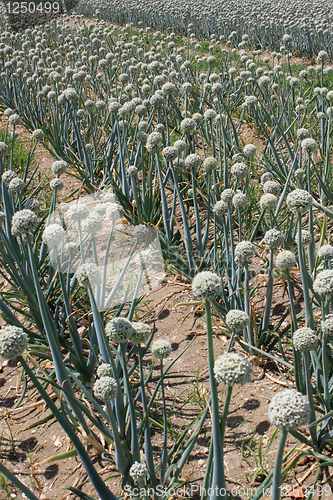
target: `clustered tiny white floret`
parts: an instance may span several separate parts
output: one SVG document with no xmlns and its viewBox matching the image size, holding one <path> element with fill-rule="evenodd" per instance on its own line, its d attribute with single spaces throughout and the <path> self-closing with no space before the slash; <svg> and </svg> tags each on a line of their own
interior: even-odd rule
<svg viewBox="0 0 333 500">
<path fill-rule="evenodd" d="M 212 171 L 216 169 L 218 164 L 216 158 L 212 157 L 206 157 L 204 161 L 203 162 L 203 167 L 208 171 Z"/>
<path fill-rule="evenodd" d="M 52 172 L 56 175 L 60 175 L 66 172 L 67 171 L 68 163 L 62 160 L 58 160 L 52 163 Z"/>
<path fill-rule="evenodd" d="M 250 319 L 248 315 L 248 314 L 243 311 L 235 309 L 231 310 L 227 313 L 225 321 L 227 325 L 231 330 L 236 332 L 237 333 L 243 331 L 249 323 Z"/>
<path fill-rule="evenodd" d="M 243 151 L 246 157 L 249 158 L 253 158 L 256 154 L 256 147 L 252 144 L 248 144 L 244 147 Z"/>
<path fill-rule="evenodd" d="M 121 205 L 119 203 L 115 202 L 107 202 L 106 205 L 106 212 L 105 210 L 106 215 L 111 221 L 115 221 L 119 219 L 120 219 L 123 214 L 123 209 Z"/>
<path fill-rule="evenodd" d="M 222 383 L 227 386 L 242 385 L 252 380 L 252 371 L 253 371 L 251 363 L 248 362 L 244 356 L 236 353 L 225 353 L 217 358 L 214 365 L 214 374 L 216 379 L 218 383 Z"/>
<path fill-rule="evenodd" d="M 149 471 L 148 470 L 145 464 L 140 463 L 136 461 L 135 461 L 133 465 L 130 468 L 130 469 L 129 473 L 133 480 L 136 485 L 139 481 L 143 479 L 147 476 Z"/>
<path fill-rule="evenodd" d="M 26 185 L 24 181 L 18 177 L 14 177 L 9 183 L 8 188 L 14 193 L 19 193 L 24 189 Z"/>
<path fill-rule="evenodd" d="M 113 370 L 111 365 L 107 363 L 102 363 L 97 369 L 97 376 L 100 377 L 106 377 L 104 376 L 112 377 L 113 373 Z"/>
<path fill-rule="evenodd" d="M 310 351 L 314 349 L 318 346 L 319 340 L 317 336 L 314 331 L 310 328 L 306 327 L 303 327 L 298 329 L 293 333 L 292 342 L 295 350 L 297 351 L 306 352 Z"/>
<path fill-rule="evenodd" d="M 302 230 L 301 233 L 301 243 L 303 247 L 305 247 L 311 243 L 313 239 L 313 235 L 307 230 Z M 297 232 L 295 236 L 295 240 L 298 244 L 298 237 L 299 233 Z"/>
<path fill-rule="evenodd" d="M 292 212 L 297 213 L 303 214 L 309 209 L 312 204 L 313 200 L 312 196 L 306 191 L 301 189 L 297 189 L 288 194 L 287 199 L 287 204 L 289 208 Z"/>
<path fill-rule="evenodd" d="M 319 273 L 316 278 L 313 284 L 313 289 L 315 293 L 329 297 L 333 294 L 333 270 L 324 270 Z"/>
<path fill-rule="evenodd" d="M 185 166 L 186 168 L 191 170 L 195 168 L 199 168 L 201 165 L 202 161 L 199 155 L 195 154 L 189 154 L 185 159 Z"/>
<path fill-rule="evenodd" d="M 221 200 L 219 200 L 214 206 L 213 208 L 213 212 L 217 214 L 219 217 L 223 217 L 228 211 L 228 205 L 225 201 Z"/>
<path fill-rule="evenodd" d="M 139 252 L 138 253 L 134 260 L 137 266 L 138 265 L 141 269 L 146 269 L 152 266 L 153 264 L 153 256 L 150 250 L 143 250 Z"/>
<path fill-rule="evenodd" d="M 87 218 L 89 214 L 89 210 L 88 207 L 83 204 L 76 204 L 70 206 L 67 212 L 67 216 L 73 221 L 78 222 L 76 221 L 81 221 Z"/>
<path fill-rule="evenodd" d="M 153 357 L 154 357 L 161 360 L 164 359 L 168 358 L 171 353 L 172 347 L 171 348 L 171 343 L 167 340 L 163 339 L 159 339 L 153 342 L 151 349 Z"/>
<path fill-rule="evenodd" d="M 261 175 L 261 179 L 260 181 L 263 186 L 267 181 L 271 181 L 273 178 L 273 174 L 270 172 L 266 172 Z"/>
<path fill-rule="evenodd" d="M 48 249 L 52 249 L 62 243 L 65 237 L 65 230 L 58 224 L 49 224 L 45 229 L 43 233 L 43 240 L 45 244 L 50 248 Z"/>
<path fill-rule="evenodd" d="M 146 344 L 150 337 L 152 333 L 152 328 L 147 324 L 143 322 L 139 321 L 137 322 L 133 322 L 131 323 L 132 329 L 128 336 L 128 340 L 134 344 Z"/>
<path fill-rule="evenodd" d="M 332 246 L 328 244 L 327 245 L 323 245 L 318 251 L 318 257 L 323 260 L 325 261 L 329 260 L 333 258 L 333 246 Z"/>
<path fill-rule="evenodd" d="M 236 245 L 234 255 L 235 253 L 235 262 L 239 264 L 244 264 L 242 263 L 250 262 L 251 260 L 255 255 L 255 246 L 249 241 L 242 241 Z"/>
<path fill-rule="evenodd" d="M 268 230 L 265 234 L 264 239 L 263 237 L 263 242 L 272 249 L 274 249 L 282 245 L 284 241 L 284 237 L 283 233 L 279 230 L 275 228 Z"/>
<path fill-rule="evenodd" d="M 247 177 L 248 173 L 248 167 L 245 163 L 241 162 L 236 162 L 231 168 L 231 174 L 238 179 L 244 179 Z"/>
<path fill-rule="evenodd" d="M 244 193 L 240 192 L 236 192 L 232 199 L 232 202 L 235 208 L 238 209 L 245 208 L 247 205 L 247 197 Z"/>
<path fill-rule="evenodd" d="M 12 220 L 12 226 L 11 231 L 13 236 L 20 237 L 35 230 L 38 224 L 38 220 L 36 214 L 32 210 L 28 209 L 24 209 L 17 212 L 13 215 Z"/>
<path fill-rule="evenodd" d="M 307 397 L 300 393 L 292 389 L 287 389 L 287 390 L 280 392 L 273 397 L 269 405 L 268 414 L 270 421 L 281 430 L 288 431 L 297 430 L 298 428 L 308 424 L 310 417 L 310 409 Z"/>
<path fill-rule="evenodd" d="M 316 141 L 311 138 L 306 138 L 302 140 L 301 145 L 302 149 L 309 153 L 311 153 L 315 152 L 317 148 L 317 144 Z"/>
<path fill-rule="evenodd" d="M 116 397 L 118 392 L 118 385 L 115 379 L 109 376 L 103 376 L 96 380 L 93 386 L 93 390 L 95 397 L 96 397 L 107 403 Z"/>
<path fill-rule="evenodd" d="M 17 174 L 14 171 L 10 170 L 6 170 L 2 175 L 2 181 L 8 186 L 13 179 L 17 178 Z"/>
<path fill-rule="evenodd" d="M 106 324 L 105 328 L 105 332 L 110 341 L 118 343 L 124 343 L 129 339 L 130 335 L 134 334 L 132 325 L 130 321 L 125 318 L 118 317 L 111 320 Z"/>
<path fill-rule="evenodd" d="M 325 335 L 333 336 L 333 314 L 330 314 L 326 316 L 325 320 L 321 322 L 321 325 L 322 333 Z"/>
<path fill-rule="evenodd" d="M 280 269 L 285 270 L 290 269 L 294 267 L 296 263 L 296 257 L 294 253 L 290 251 L 286 250 L 282 250 L 276 257 L 276 264 Z"/>
<path fill-rule="evenodd" d="M 207 271 L 203 271 L 195 276 L 192 282 L 192 290 L 195 296 L 199 298 L 203 298 L 209 300 L 218 300 L 221 294 L 222 294 L 223 286 L 222 278 L 215 273 Z"/>
<path fill-rule="evenodd" d="M 92 263 L 84 263 L 79 266 L 76 272 L 76 275 L 79 285 L 86 288 L 95 286 L 101 284 L 101 274 L 100 270 L 96 264 Z"/>
<path fill-rule="evenodd" d="M 281 189 L 280 185 L 276 182 L 272 180 L 268 180 L 264 182 L 263 186 L 263 190 L 265 194 L 269 194 L 278 195 Z"/>
<path fill-rule="evenodd" d="M 28 337 L 22 328 L 14 326 L 9 325 L 0 329 L 0 357 L 7 360 L 14 359 L 23 353 L 27 346 L 28 341 Z"/>
<path fill-rule="evenodd" d="M 231 203 L 235 194 L 234 190 L 230 188 L 228 188 L 223 191 L 222 190 L 221 196 L 221 200 L 225 202 L 226 203 Z"/>
<path fill-rule="evenodd" d="M 277 205 L 277 198 L 273 194 L 267 193 L 268 194 L 264 194 L 260 199 L 260 206 L 262 210 L 275 210 L 275 209 Z"/>
<path fill-rule="evenodd" d="M 82 228 L 84 231 L 92 235 L 95 235 L 101 231 L 103 227 L 103 217 L 96 212 L 91 212 L 87 218 L 83 221 Z"/>
<path fill-rule="evenodd" d="M 138 224 L 140 225 L 135 226 L 133 232 L 133 237 L 140 243 L 147 242 L 151 236 L 151 232 L 150 227 L 143 224 Z"/>
<path fill-rule="evenodd" d="M 50 189 L 53 191 L 59 191 L 63 189 L 64 187 L 64 182 L 59 178 L 55 178 L 50 181 Z"/>
</svg>

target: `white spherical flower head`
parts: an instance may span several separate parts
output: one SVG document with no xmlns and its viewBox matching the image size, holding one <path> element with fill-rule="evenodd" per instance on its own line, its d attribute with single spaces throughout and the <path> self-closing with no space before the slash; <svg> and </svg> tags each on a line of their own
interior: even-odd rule
<svg viewBox="0 0 333 500">
<path fill-rule="evenodd" d="M 151 252 L 147 250 L 139 251 L 135 258 L 135 262 L 140 268 L 145 269 L 150 268 L 153 264 L 153 257 Z"/>
<path fill-rule="evenodd" d="M 139 481 L 147 476 L 149 471 L 148 470 L 145 464 L 140 463 L 136 461 L 135 461 L 133 465 L 130 468 L 129 473 L 135 484 L 138 484 Z"/>
<path fill-rule="evenodd" d="M 318 251 L 318 257 L 322 260 L 326 261 L 332 259 L 333 257 L 333 246 L 329 245 L 323 245 Z"/>
<path fill-rule="evenodd" d="M 111 365 L 106 363 L 102 363 L 97 369 L 97 375 L 99 378 L 102 377 L 112 377 L 113 373 L 113 370 Z"/>
<path fill-rule="evenodd" d="M 152 147 L 158 146 L 162 143 L 163 139 L 161 133 L 157 132 L 152 132 L 152 133 L 148 135 L 147 144 L 148 147 L 148 142 Z"/>
<path fill-rule="evenodd" d="M 312 196 L 305 190 L 301 189 L 297 189 L 288 194 L 287 199 L 287 204 L 289 208 L 292 212 L 297 213 L 303 214 L 303 213 L 307 212 L 312 204 L 313 200 Z"/>
<path fill-rule="evenodd" d="M 211 157 L 207 157 L 203 162 L 203 166 L 207 171 L 211 171 L 216 170 L 218 163 L 216 159 L 217 158 Z"/>
<path fill-rule="evenodd" d="M 217 114 L 215 110 L 213 109 L 207 109 L 204 113 L 204 119 L 209 120 L 213 120 L 216 116 Z"/>
<path fill-rule="evenodd" d="M 301 243 L 303 247 L 305 247 L 311 243 L 313 239 L 313 235 L 307 230 L 302 230 L 301 233 Z M 298 241 L 299 233 L 297 232 L 295 236 L 295 242 L 298 243 Z"/>
<path fill-rule="evenodd" d="M 265 172 L 265 173 L 261 175 L 261 179 L 260 181 L 263 186 L 267 181 L 271 181 L 273 178 L 273 174 L 269 172 Z"/>
<path fill-rule="evenodd" d="M 265 194 L 269 194 L 278 195 L 281 189 L 280 185 L 274 181 L 270 180 L 267 180 L 263 185 L 263 190 Z"/>
<path fill-rule="evenodd" d="M 86 263 L 80 265 L 77 270 L 76 275 L 79 285 L 86 288 L 95 286 L 101 284 L 101 273 L 97 265 L 93 263 Z"/>
<path fill-rule="evenodd" d="M 44 243 L 48 246 L 49 249 L 52 249 L 62 243 L 65 237 L 65 230 L 58 224 L 49 224 L 45 229 L 43 233 L 43 239 Z"/>
<path fill-rule="evenodd" d="M 63 189 L 64 187 L 64 182 L 59 178 L 55 178 L 50 181 L 50 189 L 53 191 L 59 191 Z"/>
<path fill-rule="evenodd" d="M 14 171 L 10 170 L 6 170 L 2 175 L 2 180 L 8 187 L 10 183 L 10 182 L 14 179 L 18 177 L 16 173 Z"/>
<path fill-rule="evenodd" d="M 248 144 L 244 147 L 243 151 L 245 155 L 247 158 L 251 158 L 255 157 L 256 153 L 256 147 L 252 144 Z"/>
<path fill-rule="evenodd" d="M 182 140 L 178 140 L 174 143 L 174 147 L 178 149 L 179 152 L 182 152 L 186 150 L 186 142 Z"/>
<path fill-rule="evenodd" d="M 237 333 L 243 331 L 249 323 L 250 319 L 248 315 L 248 314 L 243 311 L 235 309 L 236 310 L 231 310 L 227 313 L 225 321 L 226 325 L 233 331 Z"/>
<path fill-rule="evenodd" d="M 0 144 L 0 156 L 4 155 L 9 149 L 9 148 L 6 143 L 1 141 Z"/>
<path fill-rule="evenodd" d="M 333 336 L 333 314 L 330 314 L 326 316 L 325 320 L 321 322 L 321 326 L 322 332 L 324 335 Z"/>
<path fill-rule="evenodd" d="M 153 357 L 162 360 L 168 358 L 171 353 L 172 350 L 170 342 L 164 339 L 157 339 L 152 345 L 151 349 Z"/>
<path fill-rule="evenodd" d="M 171 161 L 175 160 L 178 156 L 179 151 L 176 147 L 168 146 L 162 150 L 162 154 L 163 158 L 167 161 Z"/>
<path fill-rule="evenodd" d="M 27 200 L 24 205 L 26 209 L 29 209 L 35 212 L 39 210 L 40 208 L 40 204 L 39 200 L 38 200 L 34 198 L 31 198 Z"/>
<path fill-rule="evenodd" d="M 102 216 L 95 212 L 93 212 L 89 214 L 89 215 L 84 221 L 82 225 L 83 232 L 84 231 L 88 233 L 88 234 L 95 235 L 101 231 L 103 227 L 103 220 Z"/>
<path fill-rule="evenodd" d="M 247 197 L 244 193 L 240 192 L 238 192 L 233 196 L 232 201 L 232 202 L 235 208 L 238 209 L 246 208 L 248 200 L 247 201 Z"/>
<path fill-rule="evenodd" d="M 111 192 L 107 192 L 103 197 L 104 204 L 105 203 L 117 203 L 118 201 L 116 194 L 115 194 Z"/>
<path fill-rule="evenodd" d="M 248 173 L 248 168 L 246 164 L 242 162 L 236 162 L 231 168 L 231 174 L 238 179 L 244 179 L 247 177 Z"/>
<path fill-rule="evenodd" d="M 182 120 L 181 125 L 180 125 L 182 130 L 187 133 L 191 134 L 195 131 L 196 127 L 196 123 L 195 119 L 190 118 L 186 118 Z M 201 118 L 202 120 L 202 116 L 200 114 Z"/>
<path fill-rule="evenodd" d="M 23 353 L 27 346 L 28 341 L 28 337 L 22 328 L 14 326 L 6 326 L 0 329 L 0 357 L 7 360 L 14 359 Z"/>
<path fill-rule="evenodd" d="M 12 219 L 12 226 L 11 231 L 12 235 L 16 237 L 20 237 L 28 233 L 32 232 L 37 228 L 38 224 L 38 220 L 36 214 L 32 210 L 24 209 L 15 213 Z"/>
<path fill-rule="evenodd" d="M 305 151 L 310 154 L 315 152 L 317 148 L 317 144 L 315 140 L 311 138 L 305 138 L 307 139 L 303 139 L 301 143 L 301 148 Z"/>
<path fill-rule="evenodd" d="M 268 415 L 271 422 L 273 424 L 281 430 L 286 431 L 290 431 L 297 430 L 298 428 L 308 424 L 310 417 L 310 408 L 307 397 L 300 393 L 294 390 L 287 389 L 287 390 L 280 392 L 273 397 L 268 408 Z"/>
<path fill-rule="evenodd" d="M 215 204 L 213 208 L 213 212 L 220 217 L 223 217 L 228 211 L 228 204 L 222 200 L 220 200 Z"/>
<path fill-rule="evenodd" d="M 94 396 L 103 401 L 107 403 L 116 397 L 118 392 L 118 386 L 116 380 L 109 376 L 102 376 L 101 378 L 97 379 L 93 386 Z"/>
<path fill-rule="evenodd" d="M 196 297 L 205 299 L 210 300 L 218 300 L 222 294 L 223 288 L 223 283 L 222 278 L 215 273 L 207 271 L 204 271 L 197 274 L 194 278 L 192 282 L 192 291 Z"/>
<path fill-rule="evenodd" d="M 315 293 L 329 297 L 333 294 L 333 270 L 324 270 L 318 274 L 313 284 L 313 289 Z"/>
<path fill-rule="evenodd" d="M 292 337 L 292 341 L 295 351 L 306 352 L 312 351 L 318 346 L 319 340 L 314 331 L 307 327 L 303 327 L 298 329 L 294 332 Z"/>
<path fill-rule="evenodd" d="M 309 136 L 309 132 L 308 130 L 304 128 L 299 128 L 301 129 L 298 129 L 296 134 L 298 139 L 302 141 L 305 139 L 307 139 Z"/>
<path fill-rule="evenodd" d="M 10 115 L 10 116 L 8 120 L 9 124 L 13 126 L 17 126 L 21 124 L 22 122 L 22 121 L 19 115 L 14 113 L 15 114 Z"/>
<path fill-rule="evenodd" d="M 270 87 L 271 82 L 270 78 L 268 76 L 264 75 L 265 76 L 261 76 L 258 81 L 258 86 L 259 84 L 260 89 L 268 89 L 269 85 Z"/>
<path fill-rule="evenodd" d="M 19 193 L 24 189 L 26 185 L 24 181 L 18 177 L 14 177 L 9 183 L 8 188 L 14 193 Z"/>
<path fill-rule="evenodd" d="M 151 232 L 150 227 L 143 224 L 138 224 L 140 225 L 135 226 L 133 232 L 133 237 L 140 243 L 146 242 L 150 239 L 151 235 Z"/>
<path fill-rule="evenodd" d="M 191 170 L 195 168 L 199 168 L 201 165 L 202 161 L 199 155 L 195 154 L 189 154 L 185 159 L 185 166 L 186 168 Z"/>
<path fill-rule="evenodd" d="M 132 327 L 133 331 L 129 334 L 128 339 L 128 340 L 134 344 L 146 344 L 150 337 L 152 332 L 152 328 L 147 324 L 143 322 L 139 321 L 140 322 L 132 322 Z"/>
<path fill-rule="evenodd" d="M 280 269 L 285 270 L 293 268 L 296 263 L 296 258 L 294 253 L 290 251 L 286 250 L 282 250 L 277 256 L 276 259 L 276 264 Z"/>
<path fill-rule="evenodd" d="M 124 212 L 122 207 L 119 203 L 115 203 L 111 202 L 110 203 L 106 203 L 106 211 L 105 211 L 107 218 L 113 221 L 119 220 L 122 216 Z"/>
<path fill-rule="evenodd" d="M 277 199 L 275 195 L 268 193 L 266 194 L 264 194 L 260 199 L 260 206 L 262 210 L 269 210 L 274 211 L 277 205 Z"/>
<path fill-rule="evenodd" d="M 236 245 L 234 255 L 235 253 L 235 259 L 236 263 L 241 264 L 243 264 L 247 262 L 250 262 L 255 255 L 255 246 L 249 241 L 243 241 Z"/>
<path fill-rule="evenodd" d="M 272 249 L 274 249 L 282 245 L 284 241 L 284 237 L 282 232 L 275 228 L 268 230 L 265 234 L 264 239 L 263 237 L 263 242 Z"/>
<path fill-rule="evenodd" d="M 85 219 L 89 216 L 89 211 L 88 207 L 82 204 L 80 205 L 71 205 L 67 212 L 68 217 L 71 221 L 76 222 L 81 221 Z"/>
<path fill-rule="evenodd" d="M 130 321 L 125 318 L 118 317 L 111 320 L 106 324 L 105 328 L 105 332 L 109 340 L 113 342 L 119 343 L 123 343 L 127 341 L 130 336 L 134 334 L 132 325 Z"/>
<path fill-rule="evenodd" d="M 52 172 L 56 175 L 60 175 L 66 172 L 67 170 L 68 165 L 65 161 L 61 160 L 59 160 L 52 163 Z"/>
<path fill-rule="evenodd" d="M 221 200 L 225 202 L 226 203 L 231 203 L 235 194 L 234 190 L 229 188 L 223 190 L 221 194 Z"/>
<path fill-rule="evenodd" d="M 227 386 L 242 385 L 252 380 L 252 365 L 242 355 L 235 353 L 225 353 L 217 358 L 214 365 L 214 372 L 217 383 L 222 383 Z"/>
</svg>

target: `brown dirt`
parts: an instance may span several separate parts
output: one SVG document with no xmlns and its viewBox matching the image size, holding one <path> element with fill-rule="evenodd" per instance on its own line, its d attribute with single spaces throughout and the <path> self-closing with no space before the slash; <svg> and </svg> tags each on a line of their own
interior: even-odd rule
<svg viewBox="0 0 333 500">
<path fill-rule="evenodd" d="M 71 449 L 71 444 L 59 424 L 53 418 L 31 429 L 26 428 L 50 413 L 38 396 L 27 404 L 40 403 L 37 407 L 22 407 L 12 410 L 21 393 L 19 365 L 8 364 L 1 369 L 0 380 L 1 391 L 0 406 L 0 437 L 1 445 L 0 456 L 5 463 L 24 483 L 33 488 L 39 499 L 66 499 L 69 493 L 62 488 L 72 485 L 97 498 L 78 459 L 74 457 L 38 466 L 39 463 L 51 456 Z M 169 277 L 166 283 L 148 295 L 142 315 L 144 320 L 156 325 L 156 338 L 168 338 L 172 344 L 174 358 L 195 336 L 194 342 L 174 366 L 173 373 L 190 377 L 184 382 L 168 382 L 166 390 L 170 406 L 175 400 L 175 408 L 169 424 L 180 431 L 201 408 L 194 400 L 182 409 L 181 404 L 194 388 L 198 377 L 198 389 L 201 395 L 207 398 L 209 388 L 205 323 L 200 315 L 194 313 L 192 303 L 194 299 L 188 285 Z M 256 456 L 261 438 L 264 451 L 275 429 L 268 423 L 267 410 L 268 401 L 276 391 L 282 390 L 284 385 L 273 365 L 255 366 L 253 383 L 234 389 L 228 417 L 225 444 L 225 467 L 227 483 L 230 490 L 242 492 L 241 488 L 259 487 L 259 482 L 254 481 L 257 465 L 246 446 L 249 442 Z M 182 475 L 184 479 L 198 480 L 198 485 L 203 477 L 208 451 L 211 423 L 208 417 L 203 432 Z M 104 479 L 117 475 L 115 467 L 92 452 L 95 466 Z M 225 351 L 228 340 L 216 327 L 214 339 L 215 357 Z M 262 480 L 274 463 L 274 451 L 278 442 L 274 442 L 272 450 L 264 460 L 264 469 L 257 479 Z M 297 469 L 294 477 L 290 477 L 290 491 L 298 487 L 298 480 L 305 474 L 306 465 Z M 118 478 L 107 479 L 107 484 L 116 495 L 122 494 Z M 160 443 L 161 435 L 157 431 L 154 438 L 155 444 Z M 303 484 L 311 484 L 311 474 Z M 7 498 L 4 492 L 0 492 L 0 500 Z M 220 390 L 221 404 L 224 399 L 224 391 Z M 249 463 L 244 460 L 241 451 L 243 445 L 245 457 Z M 33 387 L 30 383 L 27 394 L 31 393 Z M 239 498 L 246 499 L 246 495 L 240 494 Z M 293 446 L 291 439 L 287 446 Z"/>
</svg>

